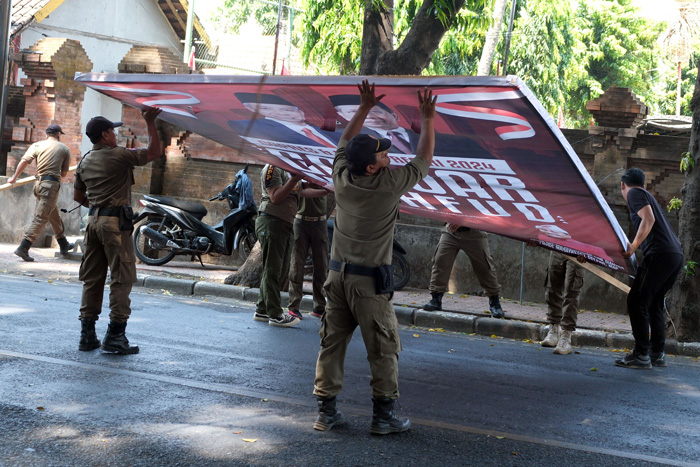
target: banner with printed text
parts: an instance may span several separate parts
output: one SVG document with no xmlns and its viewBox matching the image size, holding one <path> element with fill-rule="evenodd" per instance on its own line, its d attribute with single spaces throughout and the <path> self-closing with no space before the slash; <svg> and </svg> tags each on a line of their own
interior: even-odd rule
<svg viewBox="0 0 700 467">
<path fill-rule="evenodd" d="M 583 255 L 588 261 L 614 270 L 631 272 L 635 268 L 618 253 L 628 240 L 603 197 L 572 148 L 525 84 L 516 77 L 456 77 L 368 77 L 376 86 L 376 95 L 387 94 L 365 120 L 363 132 L 392 140 L 390 155 L 393 167 L 405 164 L 414 156 L 421 131 L 417 92 L 428 85 L 437 97 L 435 125 L 436 145 L 430 174 L 402 198 L 401 211 L 478 229 L 524 241 L 534 241 L 541 246 L 570 255 Z M 332 189 L 332 161 L 341 133 L 360 103 L 357 85 L 364 77 L 330 77 L 95 74 L 76 74 L 77 81 L 133 107 L 155 106 L 164 109 L 159 118 L 225 145 L 241 153 L 303 175 L 307 179 Z"/>
</svg>

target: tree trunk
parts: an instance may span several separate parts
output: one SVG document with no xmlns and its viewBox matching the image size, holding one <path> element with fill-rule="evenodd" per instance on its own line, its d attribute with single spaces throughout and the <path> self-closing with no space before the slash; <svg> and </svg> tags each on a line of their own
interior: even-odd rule
<svg viewBox="0 0 700 467">
<path fill-rule="evenodd" d="M 500 33 L 507 4 L 507 0 L 495 0 L 493 16 L 493 22 L 486 34 L 484 46 L 478 67 L 477 76 L 488 76 L 491 70 L 496 48 L 500 38 Z"/>
<path fill-rule="evenodd" d="M 399 48 L 394 51 L 392 46 L 393 36 L 393 20 L 386 17 L 387 10 L 372 10 L 372 0 L 365 0 L 365 18 L 360 73 L 364 75 L 419 75 L 429 64 L 432 56 L 445 33 L 450 27 L 457 13 L 465 5 L 465 0 L 455 0 L 448 16 L 446 24 L 441 23 L 435 14 L 430 12 L 434 9 L 435 0 L 425 0 L 417 13 L 409 31 Z M 393 1 L 385 1 L 387 8 L 393 8 Z"/>
<path fill-rule="evenodd" d="M 260 286 L 262 275 L 262 254 L 259 242 L 256 242 L 250 254 L 242 266 L 233 274 L 226 277 L 223 283 L 230 285 L 237 285 L 254 288 L 259 288 Z"/>
<path fill-rule="evenodd" d="M 678 339 L 682 341 L 700 341 L 700 304 L 698 300 L 700 296 L 700 264 L 697 265 L 693 274 L 687 274 L 683 269 L 670 295 L 669 311 L 676 328 Z M 679 235 L 684 251 L 684 259 L 686 263 L 691 261 L 700 263 L 700 212 L 698 210 L 700 206 L 700 164 L 695 167 L 688 169 L 685 174 L 685 178 L 681 192 L 683 202 L 679 216 Z M 697 165 L 699 160 L 700 142 L 700 74 L 698 74 L 691 106 L 693 113 L 693 121 L 690 145 L 690 152 Z M 671 337 L 676 337 L 672 328 L 670 332 Z"/>
</svg>

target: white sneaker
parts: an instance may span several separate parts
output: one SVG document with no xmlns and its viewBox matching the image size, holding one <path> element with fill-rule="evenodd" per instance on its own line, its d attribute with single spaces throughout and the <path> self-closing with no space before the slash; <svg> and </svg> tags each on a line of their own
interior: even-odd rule
<svg viewBox="0 0 700 467">
<path fill-rule="evenodd" d="M 277 326 L 282 327 L 290 327 L 296 325 L 300 323 L 299 319 L 294 317 L 287 313 L 283 313 L 283 314 L 276 318 L 269 318 L 269 325 Z"/>
<path fill-rule="evenodd" d="M 556 347 L 553 352 L 555 354 L 566 355 L 572 353 L 571 340 L 572 331 L 564 330 L 561 334 L 561 336 L 558 342 Z"/>
<path fill-rule="evenodd" d="M 557 346 L 561 336 L 561 326 L 558 324 L 550 324 L 548 332 L 545 338 L 541 343 L 541 347 L 553 347 Z"/>
</svg>

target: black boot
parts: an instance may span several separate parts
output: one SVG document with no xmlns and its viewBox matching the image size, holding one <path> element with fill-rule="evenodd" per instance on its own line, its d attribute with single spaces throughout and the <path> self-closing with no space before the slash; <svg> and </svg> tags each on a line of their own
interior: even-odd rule
<svg viewBox="0 0 700 467">
<path fill-rule="evenodd" d="M 74 248 L 76 244 L 70 243 L 69 243 L 65 237 L 61 237 L 63 238 L 58 238 L 56 239 L 59 245 L 61 254 L 66 255 L 70 253 Z"/>
<path fill-rule="evenodd" d="M 426 304 L 422 308 L 427 311 L 442 311 L 442 298 L 445 293 L 437 293 L 431 292 L 432 299 Z"/>
<path fill-rule="evenodd" d="M 336 397 L 328 397 L 316 396 L 319 409 L 318 417 L 314 423 L 313 428 L 320 431 L 325 431 L 330 430 L 333 426 L 343 424 L 345 420 L 343 413 L 336 409 Z"/>
<path fill-rule="evenodd" d="M 391 433 L 395 433 L 407 431 L 410 427 L 410 420 L 406 419 L 402 420 L 397 417 L 393 411 L 395 400 L 388 398 L 373 398 L 373 416 L 370 431 L 371 434 L 375 434 L 382 435 Z"/>
<path fill-rule="evenodd" d="M 81 319 L 82 326 L 79 344 L 79 351 L 90 351 L 100 347 L 100 340 L 97 338 L 95 330 L 95 320 L 87 319 Z"/>
<path fill-rule="evenodd" d="M 500 305 L 499 295 L 489 296 L 489 306 L 491 314 L 494 318 L 502 318 L 506 315 Z"/>
<path fill-rule="evenodd" d="M 28 263 L 34 261 L 34 257 L 29 256 L 28 251 L 32 245 L 32 242 L 24 238 L 18 248 L 13 253 L 18 256 Z"/>
<path fill-rule="evenodd" d="M 139 346 L 130 346 L 127 338 L 125 335 L 126 322 L 121 323 L 117 323 L 110 321 L 107 332 L 105 336 L 101 347 L 103 351 L 121 354 L 135 354 L 139 352 Z"/>
</svg>

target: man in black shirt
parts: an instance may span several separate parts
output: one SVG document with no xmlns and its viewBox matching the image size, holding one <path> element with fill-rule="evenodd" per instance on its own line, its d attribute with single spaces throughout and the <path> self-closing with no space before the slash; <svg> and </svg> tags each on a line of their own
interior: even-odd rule
<svg viewBox="0 0 700 467">
<path fill-rule="evenodd" d="M 621 176 L 621 189 L 623 197 L 627 201 L 631 220 L 636 230 L 636 234 L 632 243 L 628 243 L 626 251 L 620 251 L 624 257 L 630 258 L 640 246 L 644 256 L 627 298 L 627 306 L 635 343 L 633 352 L 620 359 L 615 360 L 615 365 L 629 368 L 648 369 L 654 366 L 661 367 L 666 366 L 664 350 L 666 323 L 664 312 L 664 296 L 672 287 L 681 269 L 683 257 L 680 241 L 669 225 L 659 204 L 650 193 L 642 188 L 645 183 L 645 174 L 640 168 L 630 168 Z"/>
</svg>

